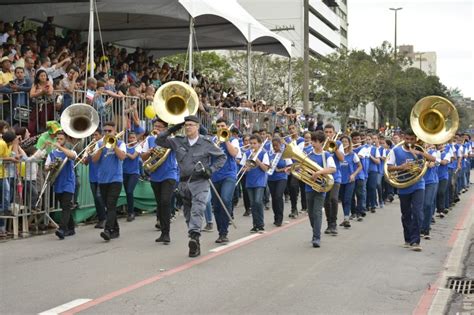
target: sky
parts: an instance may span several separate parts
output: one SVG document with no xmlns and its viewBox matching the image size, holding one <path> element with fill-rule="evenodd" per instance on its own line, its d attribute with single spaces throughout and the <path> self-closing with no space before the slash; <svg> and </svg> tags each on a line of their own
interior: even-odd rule
<svg viewBox="0 0 474 315">
<path fill-rule="evenodd" d="M 459 88 L 465 97 L 470 97 L 474 100 L 474 0 L 420 0 L 402 1 L 380 0 L 347 0 L 348 6 L 348 39 L 350 48 L 359 49 L 367 49 L 378 46 L 385 40 L 389 41 L 393 46 L 394 36 L 394 11 L 390 11 L 389 8 L 404 8 L 398 12 L 397 45 L 413 45 L 416 52 L 428 51 L 435 51 L 437 55 L 437 74 L 440 78 L 441 82 L 449 88 Z"/>
</svg>

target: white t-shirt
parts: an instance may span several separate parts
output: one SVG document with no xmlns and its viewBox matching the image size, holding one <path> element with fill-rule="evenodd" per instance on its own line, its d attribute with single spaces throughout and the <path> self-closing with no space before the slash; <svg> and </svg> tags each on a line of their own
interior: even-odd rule
<svg viewBox="0 0 474 315">
<path fill-rule="evenodd" d="M 265 151 L 263 157 L 263 158 L 261 162 L 266 165 L 270 165 L 270 162 L 268 154 Z M 240 162 L 240 165 L 244 166 L 247 159 L 247 155 L 245 154 L 244 153 Z"/>
</svg>

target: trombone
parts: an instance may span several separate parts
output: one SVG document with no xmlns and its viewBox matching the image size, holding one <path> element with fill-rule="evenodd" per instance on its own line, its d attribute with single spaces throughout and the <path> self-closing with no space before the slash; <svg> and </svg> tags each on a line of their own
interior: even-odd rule
<svg viewBox="0 0 474 315">
<path fill-rule="evenodd" d="M 262 151 L 265 145 L 268 141 L 268 139 L 266 139 L 257 151 L 252 153 L 246 161 L 244 166 L 240 169 L 236 176 L 237 180 L 235 186 L 236 188 L 242 179 L 245 174 L 247 170 L 252 169 L 257 167 L 256 158 L 257 160 L 258 156 Z"/>
</svg>

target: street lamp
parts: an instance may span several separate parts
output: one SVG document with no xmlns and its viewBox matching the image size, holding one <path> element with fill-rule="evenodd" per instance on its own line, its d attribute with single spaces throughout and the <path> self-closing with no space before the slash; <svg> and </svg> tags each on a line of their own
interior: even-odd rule
<svg viewBox="0 0 474 315">
<path fill-rule="evenodd" d="M 394 66 L 396 67 L 397 63 L 397 13 L 398 11 L 404 9 L 401 7 L 397 8 L 390 8 L 390 10 L 394 11 L 395 15 L 394 40 L 394 62 L 395 62 Z M 395 95 L 394 114 L 394 121 L 397 126 L 397 97 L 396 92 L 395 90 Z"/>
</svg>

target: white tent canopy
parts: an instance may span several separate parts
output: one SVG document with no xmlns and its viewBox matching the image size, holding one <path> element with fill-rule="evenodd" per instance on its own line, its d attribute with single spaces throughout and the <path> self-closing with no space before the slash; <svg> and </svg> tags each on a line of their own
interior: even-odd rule
<svg viewBox="0 0 474 315">
<path fill-rule="evenodd" d="M 249 42 L 252 46 L 252 50 L 278 54 L 284 56 L 291 56 L 291 42 L 267 29 L 239 5 L 236 0 L 141 0 L 137 1 L 125 0 L 96 0 L 99 17 L 100 27 L 104 41 L 111 42 L 124 47 L 140 47 L 150 51 L 158 57 L 188 50 L 189 38 L 189 19 L 193 18 L 197 48 L 201 50 L 220 49 L 246 49 Z M 63 28 L 87 32 L 89 27 L 89 0 L 12 0 L 0 6 L 0 18 L 7 22 L 20 19 L 24 16 L 32 20 L 45 21 L 47 16 L 54 16 L 54 25 Z M 97 22 L 94 30 L 99 31 Z"/>
</svg>

